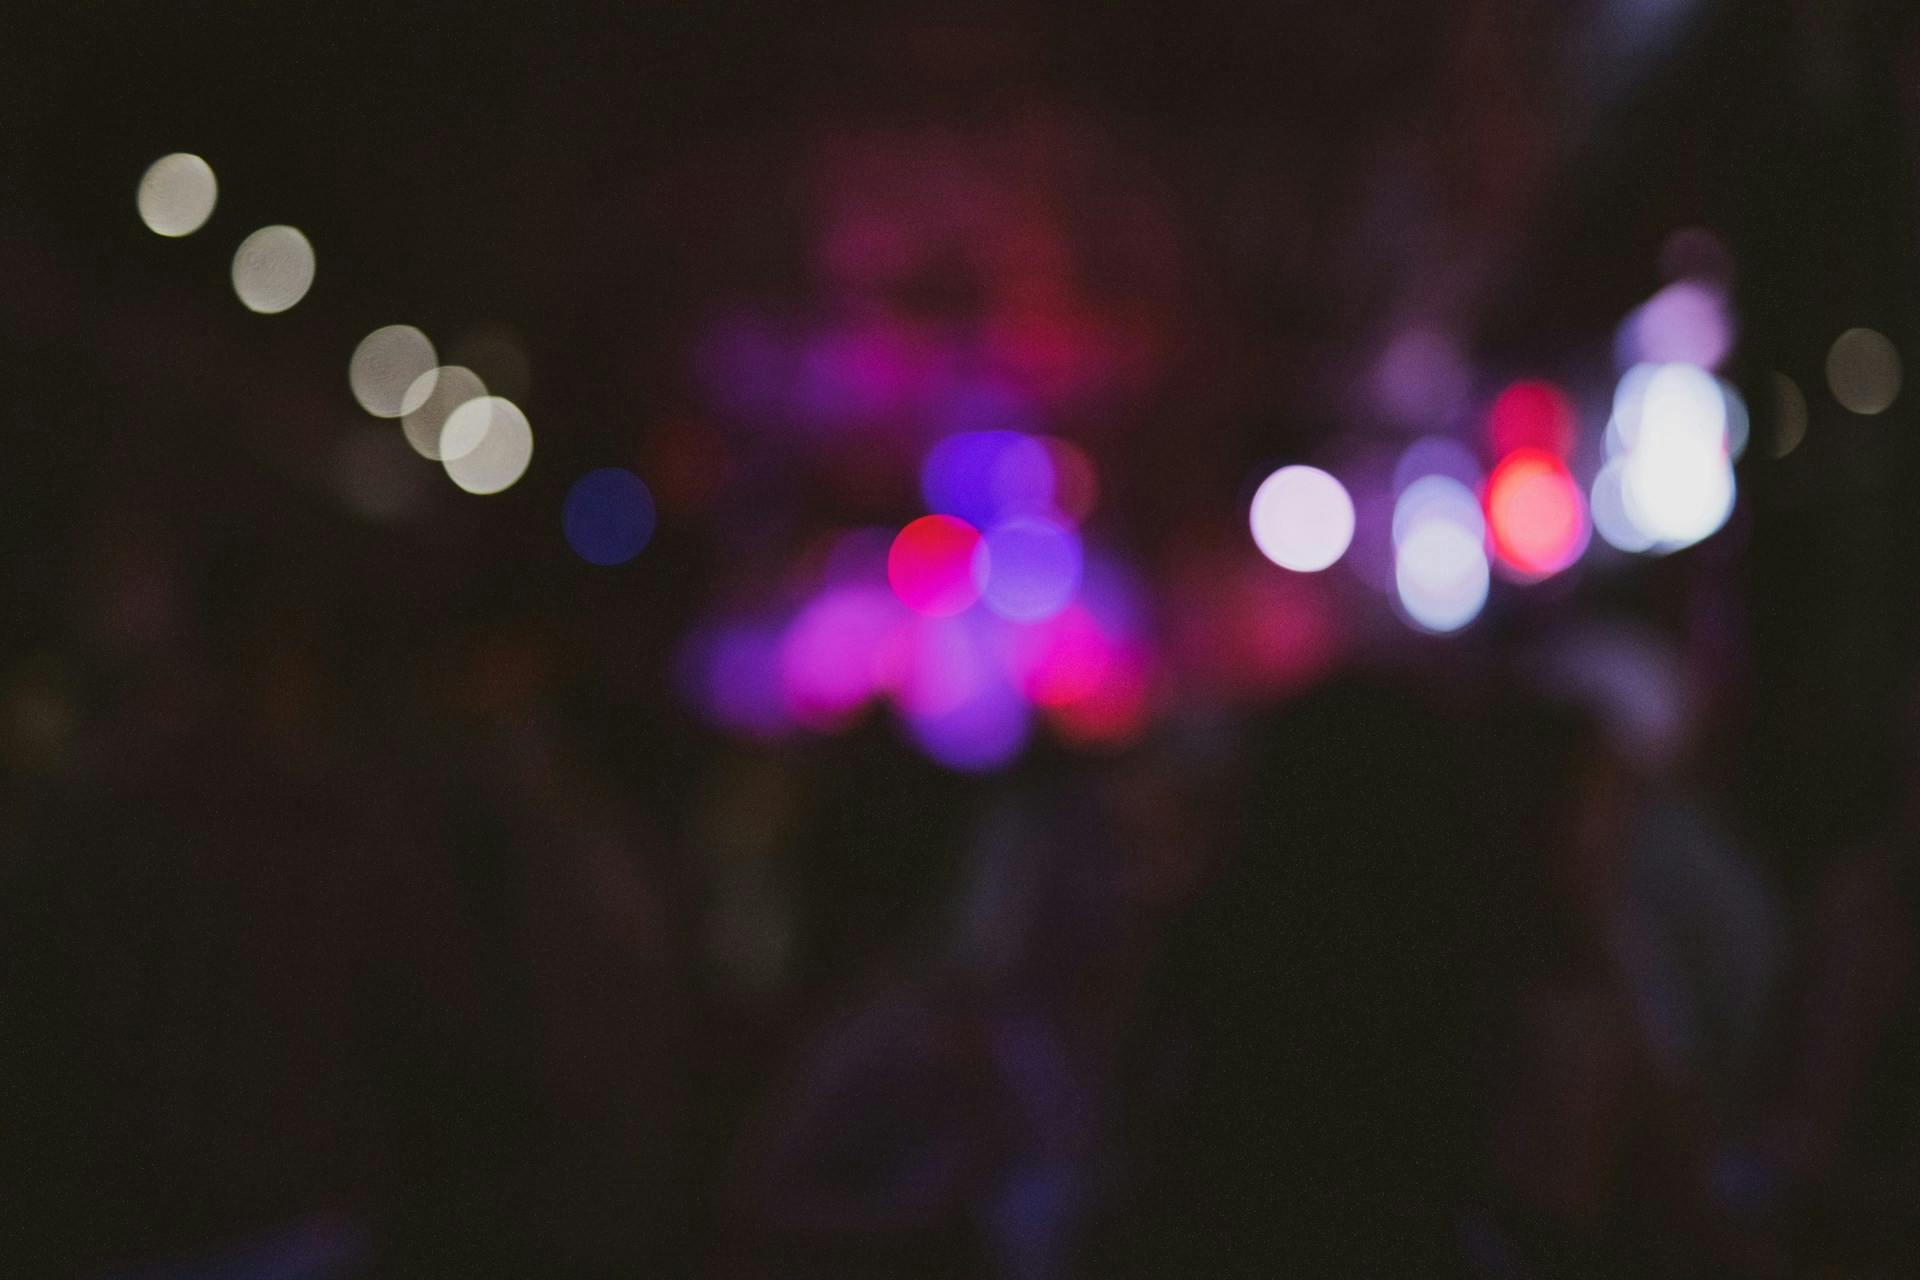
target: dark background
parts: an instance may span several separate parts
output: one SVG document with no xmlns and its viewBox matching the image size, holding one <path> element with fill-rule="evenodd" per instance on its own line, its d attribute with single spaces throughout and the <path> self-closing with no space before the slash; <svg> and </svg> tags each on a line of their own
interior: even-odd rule
<svg viewBox="0 0 1920 1280">
<path fill-rule="evenodd" d="M 1869 1198 L 1851 1133 L 1836 1119 L 1821 1157 L 1774 1155 L 1753 1133 L 1799 1132 L 1789 1084 L 1806 1067 L 1852 1101 L 1909 1114 L 1855 1078 L 1896 1061 L 1912 913 L 1904 831 L 1919 477 L 1910 397 L 1875 419 L 1849 415 L 1823 393 L 1826 347 L 1843 328 L 1883 331 L 1913 352 L 1918 29 L 1907 5 L 1476 0 L 1449 6 L 1387 0 L 1083 12 L 996 7 L 84 4 L 9 15 L 0 54 L 0 732 L 4 732 L 5 1249 L 23 1274 L 1179 1274 L 1211 1245 L 1139 1224 L 1164 1183 L 1219 1206 L 1233 1258 L 1443 1275 L 1432 1240 L 1482 1239 L 1382 1205 L 1467 1201 L 1501 1245 L 1453 1249 L 1472 1274 L 1892 1274 L 1899 1250 L 1832 1222 L 1829 1201 Z M 1622 316 L 1661 284 L 1660 247 L 1675 229 L 1710 227 L 1735 263 L 1731 377 L 1752 405 L 1754 442 L 1729 528 L 1699 548 L 1504 596 L 1470 635 L 1377 643 L 1362 623 L 1301 708 L 1298 686 L 1218 698 L 1176 681 L 1153 728 L 1124 750 L 1043 738 L 1015 768 L 958 778 L 911 754 L 880 718 L 838 736 L 742 742 L 676 693 L 683 639 L 728 602 L 754 598 L 805 556 L 822 530 L 916 515 L 913 444 L 764 432 L 718 405 L 698 365 L 703 338 L 743 298 L 806 319 L 833 312 L 819 213 L 859 153 L 909 187 L 935 180 L 944 154 L 1019 161 L 1054 177 L 1045 209 L 1073 248 L 1068 290 L 1097 331 L 1135 342 L 1104 391 L 1054 428 L 1082 444 L 1101 477 L 1100 530 L 1165 608 L 1226 545 L 1241 553 L 1251 479 L 1276 462 L 1368 440 L 1362 355 L 1410 317 L 1439 317 L 1490 383 L 1533 373 L 1584 386 Z M 1463 1062 L 1425 1063 L 1433 1107 L 1473 1116 L 1512 1031 L 1476 967 L 1527 973 L 1539 913 L 1505 901 L 1562 839 L 1590 725 L 1537 724 L 1514 691 L 1528 647 L 1575 618 L 1623 617 L 1657 629 L 1710 709 L 1690 783 L 1775 894 L 1789 939 L 1761 1064 L 1733 1083 L 1690 1083 L 1716 1150 L 1764 1148 L 1766 1194 L 1647 1190 L 1534 1225 L 1468 1137 L 1287 1124 L 1287 1117 L 1371 1107 L 1375 1058 L 1455 1045 Z M 355 341 L 400 319 L 444 348 L 503 325 L 532 375 L 522 395 L 538 444 L 525 479 L 487 499 L 456 492 L 426 466 L 401 516 L 373 520 L 342 498 L 341 443 L 373 425 L 346 392 Z M 1056 879 L 1034 888 L 1015 978 L 960 980 L 924 958 L 947 913 L 963 913 L 996 814 L 1031 834 Z M 1424 890 L 1436 916 L 1402 920 L 1399 872 L 1243 884 L 1237 851 L 1296 821 L 1263 815 L 1261 781 L 1324 775 L 1318 814 L 1287 839 L 1347 867 L 1424 837 L 1464 856 L 1458 876 Z M 617 569 L 583 563 L 560 536 L 567 487 L 599 466 L 627 466 L 655 487 L 660 526 L 644 554 Z M 1407 1029 L 1377 1053 L 1312 991 L 1386 1009 L 1424 1005 L 1403 987 L 1464 920 L 1530 920 L 1435 990 L 1478 993 L 1431 1033 Z M 1032 1138 L 997 1066 L 1036 1018 L 1095 1083 L 1065 1091 L 1095 1117 L 1072 1137 Z M 285 221 L 318 253 L 312 294 L 282 317 L 234 301 L 230 246 L 252 226 Z M 141 171 L 174 150 L 206 156 L 222 193 L 211 224 L 179 242 L 150 236 L 133 215 Z M 888 306 L 934 327 L 967 324 L 991 289 L 939 263 L 886 283 Z M 1269 1046 L 1249 1030 L 1269 1015 L 1222 973 L 1289 975 L 1294 1025 L 1320 1028 L 1325 1072 L 1275 1070 L 1305 1037 Z M 1462 810 L 1441 837 L 1376 805 L 1360 770 Z M 1091 1189 L 1021 1200 L 1021 1159 L 1063 1142 Z M 1784 458 L 1767 378 L 1785 372 L 1808 394 L 1811 426 Z M 1916 1184 L 1873 1170 L 1874 1212 L 1912 1238 Z M 1190 1078 L 1154 1063 L 1167 1045 L 1243 1045 Z M 1360 941 L 1330 960 L 1301 924 Z M 1822 969 L 1834 939 L 1887 938 Z M 1424 1160 L 1430 1179 L 1405 1186 L 1380 1170 Z"/>
</svg>

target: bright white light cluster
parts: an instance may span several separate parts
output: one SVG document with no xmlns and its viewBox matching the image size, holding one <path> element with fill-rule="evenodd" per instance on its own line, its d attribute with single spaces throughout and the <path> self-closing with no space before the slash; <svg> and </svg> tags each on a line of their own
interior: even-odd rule
<svg viewBox="0 0 1920 1280">
<path fill-rule="evenodd" d="M 317 263 L 311 242 L 298 228 L 286 225 L 260 227 L 241 241 L 231 262 L 230 279 L 237 298 L 252 312 L 269 315 L 285 312 L 299 303 L 313 286 Z M 172 238 L 186 237 L 201 229 L 211 217 L 218 203 L 219 185 L 213 169 L 203 157 L 179 151 L 160 157 L 146 169 L 136 190 L 135 205 L 142 223 L 157 235 Z"/>
<path fill-rule="evenodd" d="M 400 419 L 406 443 L 420 456 L 441 463 L 456 486 L 475 494 L 495 494 L 517 483 L 530 463 L 533 441 L 526 415 L 508 399 L 491 393 L 479 376 L 463 365 L 441 365 L 432 340 L 415 326 L 395 324 L 374 330 L 358 344 L 349 362 L 349 383 L 356 402 L 375 418 Z M 259 228 L 241 242 L 231 262 L 231 283 L 237 297 L 250 311 L 270 315 L 290 310 L 308 294 L 316 275 L 316 259 L 311 241 L 295 226 L 275 225 Z M 211 166 L 197 154 L 173 153 L 156 160 L 144 173 L 136 191 L 136 208 L 143 223 L 158 235 L 177 239 L 197 231 L 210 219 L 218 200 L 218 184 Z M 348 501 L 363 512 L 380 517 L 398 514 L 412 489 L 394 473 L 389 454 L 362 437 L 344 444 L 337 470 Z M 525 384 L 524 357 L 510 339 L 489 330 L 468 343 L 499 367 L 517 366 L 510 382 Z"/>
<path fill-rule="evenodd" d="M 491 394 L 476 373 L 461 365 L 439 365 L 437 350 L 426 334 L 412 325 L 387 325 L 365 336 L 349 361 L 349 384 L 359 405 L 373 416 L 400 420 L 406 443 L 421 457 L 441 463 L 451 480 L 461 489 L 474 494 L 495 494 L 518 482 L 530 463 L 533 441 L 527 416 L 511 401 Z"/>
<path fill-rule="evenodd" d="M 1607 543 L 1623 551 L 1665 553 L 1698 543 L 1721 529 L 1733 511 L 1737 489 L 1732 464 L 1746 441 L 1746 410 L 1736 391 L 1705 370 L 1692 364 L 1636 365 L 1619 380 L 1605 440 L 1607 460 L 1594 480 L 1589 501 L 1595 528 Z"/>
</svg>

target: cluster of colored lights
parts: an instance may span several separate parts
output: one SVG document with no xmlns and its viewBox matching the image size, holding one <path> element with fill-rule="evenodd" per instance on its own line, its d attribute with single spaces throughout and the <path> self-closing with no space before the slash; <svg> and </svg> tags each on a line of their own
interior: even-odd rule
<svg viewBox="0 0 1920 1280">
<path fill-rule="evenodd" d="M 832 553 L 775 566 L 759 561 L 725 573 L 720 595 L 765 594 L 769 574 L 796 596 L 750 617 L 721 606 L 687 647 L 686 690 L 709 717 L 748 736 L 837 729 L 883 705 L 912 743 L 952 768 L 983 770 L 1014 758 L 1041 725 L 1066 742 L 1114 742 L 1140 730 L 1162 655 L 1146 641 L 1137 586 L 1083 536 L 1098 497 L 1096 472 L 1081 447 L 1047 432 L 1061 426 L 1085 441 L 1127 429 L 1137 397 L 1163 363 L 1168 306 L 1143 305 L 1159 287 L 1164 248 L 1149 238 L 1101 237 L 1088 254 L 1075 251 L 1080 226 L 1054 163 L 1006 163 L 1003 136 L 842 129 L 816 155 L 810 267 L 815 296 L 734 297 L 706 317 L 692 351 L 694 382 L 720 429 L 754 436 L 757 458 L 792 460 L 861 507 L 915 466 L 921 508 L 892 528 L 846 532 Z M 714 655 L 729 653 L 737 675 L 748 635 L 774 637 L 762 668 L 722 694 Z M 1047 133 L 1021 154 L 1084 158 L 1099 140 Z M 901 306 L 934 279 L 960 284 L 939 307 Z M 743 715 L 742 690 L 759 690 L 753 715 Z"/>
<path fill-rule="evenodd" d="M 684 673 L 696 700 L 719 725 L 756 737 L 840 730 L 877 703 L 889 703 L 909 737 L 932 757 L 959 770 L 993 769 L 1018 755 L 1042 721 L 1071 743 L 1122 741 L 1142 729 L 1159 662 L 1140 623 L 1139 592 L 1117 566 L 1088 551 L 1080 527 L 1097 503 L 1097 474 L 1081 448 L 1034 429 L 1050 401 L 1034 379 L 1009 378 L 1045 335 L 1002 350 L 990 377 L 960 376 L 962 349 L 878 324 L 804 334 L 746 320 L 717 334 L 703 353 L 720 402 L 739 416 L 829 426 L 911 424 L 934 439 L 919 468 L 925 512 L 894 530 L 850 533 L 802 600 L 701 629 L 688 644 Z M 1706 540 L 1726 524 L 1736 504 L 1735 464 L 1748 441 L 1745 404 L 1716 371 L 1736 342 L 1725 282 L 1710 273 L 1673 280 L 1628 315 L 1614 338 L 1620 374 L 1598 450 L 1585 450 L 1573 397 L 1546 379 L 1513 381 L 1487 403 L 1481 450 L 1444 435 L 1419 438 L 1400 453 L 1389 492 L 1363 489 L 1361 504 L 1331 471 L 1296 463 L 1273 470 L 1251 496 L 1251 539 L 1267 560 L 1297 575 L 1317 575 L 1347 558 L 1415 630 L 1442 635 L 1466 629 L 1486 608 L 1496 577 L 1523 589 L 1571 570 L 1594 537 L 1627 554 L 1663 554 Z M 349 361 L 349 385 L 358 404 L 468 493 L 499 494 L 526 474 L 534 440 L 525 413 L 464 364 L 442 362 L 431 338 L 411 325 L 388 325 L 367 335 Z M 609 466 L 585 473 L 568 489 L 559 520 L 567 543 L 588 564 L 621 565 L 648 546 L 657 520 L 653 495 L 633 471 Z M 314 282 L 313 246 L 294 227 L 268 226 L 246 237 L 233 258 L 233 289 L 249 310 L 273 315 L 297 305 Z M 1435 400 L 1462 400 L 1469 376 L 1458 351 L 1439 335 L 1417 334 L 1392 346 L 1377 373 L 1380 402 L 1404 423 L 1420 423 Z M 190 236 L 211 219 L 219 188 L 205 160 L 182 152 L 154 162 L 135 199 L 143 223 L 162 237 Z M 1826 372 L 1836 402 L 1862 417 L 1883 412 L 1900 392 L 1900 356 L 1883 334 L 1854 328 L 1835 341 Z M 1284 604 L 1288 628 L 1325 610 L 1318 596 Z M 1383 552 L 1365 569 L 1348 556 L 1357 539 Z M 1325 637 L 1300 649 L 1303 672 L 1321 661 Z M 1804 433 L 1805 399 L 1782 378 L 1800 410 L 1788 452 Z"/>
<path fill-rule="evenodd" d="M 1083 452 L 1069 442 L 1004 430 L 950 434 L 927 451 L 920 486 L 930 510 L 894 532 L 879 556 L 869 531 L 844 534 L 809 596 L 785 616 L 736 621 L 696 635 L 687 648 L 683 677 L 694 702 L 725 727 L 759 737 L 839 731 L 878 702 L 888 702 L 910 741 L 932 758 L 959 771 L 996 769 L 1021 753 L 1041 721 L 1066 741 L 1085 744 L 1126 740 L 1144 726 L 1152 666 L 1138 619 L 1137 590 L 1122 572 L 1084 547 L 1078 524 L 1094 503 L 1093 470 Z"/>
<path fill-rule="evenodd" d="M 1746 414 L 1737 393 L 1706 370 L 1691 364 L 1677 363 L 1658 366 L 1636 365 L 1620 379 L 1604 441 L 1607 459 L 1592 483 L 1594 521 L 1602 539 L 1621 551 L 1663 554 L 1697 543 L 1717 532 L 1732 514 L 1737 493 L 1733 465 L 1746 443 Z"/>
<path fill-rule="evenodd" d="M 1719 531 L 1733 511 L 1736 489 L 1733 467 L 1748 437 L 1744 404 L 1732 388 L 1698 364 L 1636 364 L 1620 379 L 1605 432 L 1601 464 L 1583 487 L 1570 462 L 1581 439 L 1577 415 L 1567 392 L 1545 380 L 1516 381 L 1494 398 L 1485 416 L 1486 444 L 1494 463 L 1483 480 L 1473 451 L 1443 436 L 1420 439 L 1404 450 L 1394 474 L 1391 587 L 1398 613 L 1419 631 L 1458 632 L 1482 613 L 1495 573 L 1521 586 L 1551 579 L 1578 564 L 1596 531 L 1610 547 L 1634 553 L 1665 553 L 1696 543 Z M 1356 509 L 1344 485 L 1325 470 L 1293 464 L 1271 473 L 1255 492 L 1248 518 L 1254 544 L 1271 562 L 1299 573 L 1316 573 L 1341 560 L 1356 537 Z M 1635 350 L 1662 344 L 1724 355 L 1719 313 L 1687 294 L 1683 316 L 1666 318 L 1658 308 L 1636 313 Z"/>
<path fill-rule="evenodd" d="M 1097 502 L 1096 472 L 1082 449 L 1041 429 L 1114 381 L 1115 332 L 1074 308 L 1031 315 L 1009 302 L 990 316 L 981 341 L 888 319 L 882 308 L 809 326 L 740 310 L 711 331 L 698 356 L 716 408 L 739 423 L 883 431 L 925 451 L 918 480 L 925 512 L 896 529 L 853 531 L 801 597 L 699 630 L 684 670 L 699 703 L 721 726 L 756 737 L 837 730 L 884 702 L 922 750 L 957 769 L 991 769 L 1017 756 L 1041 722 L 1072 743 L 1122 740 L 1141 730 L 1159 676 L 1190 677 L 1178 643 L 1162 656 L 1147 643 L 1137 586 L 1083 542 L 1081 526 Z M 1524 589 L 1574 570 L 1595 540 L 1620 553 L 1661 555 L 1704 541 L 1726 526 L 1738 501 L 1734 466 L 1748 443 L 1746 405 L 1718 372 L 1737 343 L 1726 254 L 1708 232 L 1676 236 L 1683 268 L 1624 319 L 1613 338 L 1618 377 L 1607 414 L 1583 422 L 1568 391 L 1542 378 L 1513 381 L 1484 403 L 1479 441 L 1428 434 L 1401 451 L 1391 477 L 1356 475 L 1354 491 L 1327 469 L 1288 464 L 1266 476 L 1250 499 L 1249 529 L 1260 554 L 1306 583 L 1343 560 L 1417 631 L 1447 635 L 1471 626 L 1496 590 Z M 465 363 L 443 362 L 431 338 L 411 325 L 387 325 L 367 335 L 348 362 L 352 396 L 372 418 L 398 423 L 391 449 L 432 460 L 466 493 L 499 494 L 528 471 L 534 438 L 524 411 Z M 1267 597 L 1237 589 L 1203 611 L 1197 650 L 1244 652 L 1278 680 L 1321 669 L 1334 643 L 1326 579 Z M 1443 333 L 1413 329 L 1388 346 L 1373 373 L 1374 406 L 1404 430 L 1453 430 L 1471 399 L 1473 378 L 1463 349 Z M 625 564 L 649 545 L 657 519 L 653 494 L 633 471 L 607 466 L 584 474 L 568 489 L 559 520 L 567 544 L 590 565 Z M 272 316 L 297 306 L 315 282 L 314 247 L 296 227 L 272 224 L 247 234 L 232 257 L 232 289 L 249 311 Z M 189 237 L 211 221 L 220 191 L 210 164 L 179 152 L 150 165 L 135 194 L 140 221 L 162 238 Z M 1883 413 L 1900 395 L 1903 371 L 1895 344 L 1875 329 L 1851 328 L 1831 344 L 1824 373 L 1835 404 L 1862 418 Z M 1772 374 L 1780 410 L 1773 456 L 1790 453 L 1807 434 L 1808 399 L 1789 377 Z M 368 487 L 358 451 L 351 457 L 368 512 L 394 496 Z M 860 274 L 871 255 L 852 252 L 833 261 Z"/>
<path fill-rule="evenodd" d="M 1636 554 L 1663 554 L 1698 543 L 1723 528 L 1735 507 L 1735 465 L 1748 441 L 1744 401 L 1715 371 L 1732 351 L 1737 337 L 1728 299 L 1726 254 L 1709 232 L 1689 231 L 1674 237 L 1685 269 L 1624 319 L 1613 341 L 1621 375 L 1596 449 L 1583 447 L 1582 424 L 1571 395 L 1549 380 L 1514 381 L 1493 397 L 1484 415 L 1483 455 L 1446 435 L 1418 439 L 1402 453 L 1393 475 L 1391 589 L 1399 615 L 1418 630 L 1436 633 L 1458 632 L 1482 613 L 1496 575 L 1521 587 L 1561 575 L 1582 561 L 1595 534 L 1610 548 Z M 1318 572 L 1341 559 L 1356 539 L 1355 505 L 1337 478 L 1314 468 L 1290 465 L 1270 475 L 1255 494 L 1249 516 L 1254 543 L 1270 561 L 1297 572 Z M 1385 402 L 1404 420 L 1418 420 L 1426 383 L 1456 392 L 1460 379 L 1431 335 L 1394 345 L 1377 374 Z M 1898 386 L 1898 362 L 1871 338 L 1849 334 L 1835 347 L 1850 376 L 1828 375 L 1843 406 L 1853 394 L 1863 413 L 1882 409 Z M 1805 404 L 1789 380 L 1778 379 L 1801 407 L 1787 452 L 1804 432 Z M 1378 514 L 1363 503 L 1359 541 L 1376 545 L 1364 522 Z M 1354 571 L 1377 586 L 1387 586 L 1362 562 Z"/>
<path fill-rule="evenodd" d="M 1714 373 L 1732 351 L 1736 335 L 1723 282 L 1711 272 L 1683 277 L 1664 287 L 1628 316 L 1615 340 L 1616 362 L 1622 370 L 1603 437 L 1603 461 L 1589 488 L 1594 527 L 1603 541 L 1618 550 L 1634 554 L 1663 554 L 1695 544 L 1716 533 L 1733 513 L 1737 489 L 1733 465 L 1747 446 L 1747 411 L 1738 393 Z"/>
</svg>

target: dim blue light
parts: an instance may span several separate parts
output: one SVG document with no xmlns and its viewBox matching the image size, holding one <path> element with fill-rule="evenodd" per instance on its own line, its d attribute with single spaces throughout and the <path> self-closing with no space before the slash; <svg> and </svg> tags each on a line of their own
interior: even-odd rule
<svg viewBox="0 0 1920 1280">
<path fill-rule="evenodd" d="M 1041 441 L 1014 431 L 994 430 L 962 433 L 941 439 L 926 455 L 921 476 L 923 497 L 931 511 L 958 517 L 982 528 L 1014 515 L 1042 513 L 1051 507 L 1055 477 L 1051 457 Z"/>
<path fill-rule="evenodd" d="M 597 565 L 617 565 L 632 559 L 648 544 L 656 523 L 654 500 L 644 483 L 633 472 L 619 468 L 602 468 L 581 476 L 570 489 L 563 508 L 563 527 L 568 543 L 584 560 Z"/>
</svg>

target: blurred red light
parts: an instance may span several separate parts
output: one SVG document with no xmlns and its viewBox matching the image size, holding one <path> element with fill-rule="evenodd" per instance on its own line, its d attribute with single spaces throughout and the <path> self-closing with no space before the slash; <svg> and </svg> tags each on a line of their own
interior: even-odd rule
<svg viewBox="0 0 1920 1280">
<path fill-rule="evenodd" d="M 1495 400 L 1488 417 L 1488 439 L 1493 453 L 1500 457 L 1521 449 L 1541 450 L 1563 458 L 1572 447 L 1575 435 L 1575 417 L 1572 405 L 1565 392 L 1553 383 L 1542 380 L 1526 380 L 1509 385 Z"/>
<path fill-rule="evenodd" d="M 1117 654 L 1106 664 L 1098 685 L 1081 698 L 1045 707 L 1046 714 L 1056 733 L 1065 741 L 1080 746 L 1122 746 L 1137 740 L 1145 730 L 1150 708 L 1150 684 L 1145 660 L 1136 654 Z"/>
<path fill-rule="evenodd" d="M 1112 645 L 1086 608 L 1075 603 L 1046 621 L 1015 632 L 1012 657 L 1016 682 L 1028 699 L 1040 707 L 1060 707 L 1088 698 L 1098 691 L 1112 661 Z"/>
<path fill-rule="evenodd" d="M 946 617 L 963 612 L 980 597 L 973 571 L 973 561 L 982 537 L 971 524 L 948 515 L 928 515 L 912 521 L 895 537 L 888 555 L 887 576 L 894 593 L 908 608 L 928 617 Z"/>
<path fill-rule="evenodd" d="M 1494 470 L 1486 487 L 1485 508 L 1494 549 L 1501 563 L 1526 578 L 1539 579 L 1559 572 L 1577 560 L 1590 538 L 1588 516 L 1582 492 L 1558 457 L 1542 449 L 1522 448 L 1509 453 Z"/>
</svg>

